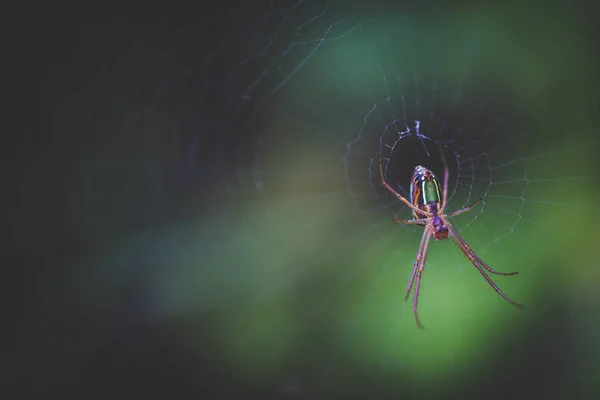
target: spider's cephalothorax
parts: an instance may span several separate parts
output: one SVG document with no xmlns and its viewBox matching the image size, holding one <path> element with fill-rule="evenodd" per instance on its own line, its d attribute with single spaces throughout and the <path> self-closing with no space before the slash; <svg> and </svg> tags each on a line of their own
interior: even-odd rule
<svg viewBox="0 0 600 400">
<path fill-rule="evenodd" d="M 445 213 L 448 197 L 448 190 L 449 172 L 444 153 L 440 146 L 440 151 L 444 168 L 444 183 L 442 187 L 432 171 L 422 166 L 417 166 L 413 173 L 410 186 L 410 201 L 394 190 L 385 180 L 382 161 L 380 157 L 380 173 L 383 186 L 399 200 L 413 210 L 413 220 L 401 220 L 394 218 L 395 223 L 411 224 L 425 227 L 414 265 L 414 269 L 407 288 L 405 299 L 408 298 L 416 277 L 416 283 L 413 302 L 413 310 L 417 325 L 422 328 L 417 313 L 417 306 L 421 277 L 423 272 L 431 236 L 437 241 L 451 237 L 462 252 L 473 264 L 487 281 L 490 286 L 507 301 L 518 308 L 524 308 L 524 306 L 508 298 L 492 280 L 484 270 L 497 275 L 514 275 L 518 272 L 503 273 L 493 269 L 478 257 L 448 220 L 450 218 L 468 211 L 474 207 L 481 199 L 459 210 L 449 213 Z"/>
<path fill-rule="evenodd" d="M 442 239 L 448 238 L 449 234 L 449 231 L 447 227 L 444 223 L 443 219 L 436 215 L 435 215 L 432 220 L 432 225 L 434 229 L 433 235 L 435 240 L 438 241 Z"/>
</svg>

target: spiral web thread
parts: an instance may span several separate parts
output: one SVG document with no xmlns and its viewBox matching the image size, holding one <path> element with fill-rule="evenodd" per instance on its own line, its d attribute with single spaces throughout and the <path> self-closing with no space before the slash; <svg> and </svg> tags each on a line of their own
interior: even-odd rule
<svg viewBox="0 0 600 400">
<path fill-rule="evenodd" d="M 552 143 L 552 125 L 546 121 L 537 121 L 524 114 L 528 104 L 493 99 L 506 95 L 493 82 L 482 79 L 479 72 L 472 71 L 477 62 L 475 58 L 484 45 L 468 38 L 456 42 L 440 33 L 422 41 L 407 27 L 394 49 L 401 56 L 394 57 L 390 47 L 377 62 L 380 72 L 380 83 L 369 92 L 375 100 L 366 113 L 355 137 L 346 143 L 347 150 L 343 158 L 345 179 L 349 193 L 363 209 L 385 207 L 402 219 L 410 219 L 412 211 L 383 191 L 379 171 L 379 160 L 381 156 L 386 180 L 408 200 L 410 176 L 415 165 L 421 164 L 431 168 L 441 181 L 443 173 L 439 148 L 443 148 L 449 165 L 450 179 L 448 194 L 449 211 L 460 209 L 481 198 L 481 203 L 454 222 L 460 231 L 474 230 L 481 236 L 477 248 L 481 254 L 490 246 L 514 233 L 522 223 L 530 223 L 547 228 L 560 229 L 550 221 L 537 218 L 533 210 L 553 210 L 558 214 L 567 208 L 586 213 L 587 202 L 554 194 L 546 196 L 540 193 L 566 182 L 575 186 L 593 184 L 594 172 L 572 166 L 582 146 L 566 142 Z M 440 68 L 454 69 L 455 74 L 441 78 Z M 415 55 L 414 46 L 419 40 L 428 46 L 421 49 L 419 55 Z M 452 48 L 456 57 L 440 52 L 439 48 Z M 388 45 L 391 35 L 384 31 L 381 41 Z M 362 174 L 357 173 L 359 164 L 363 166 Z M 412 165 L 401 159 L 414 160 Z M 485 89 L 476 89 L 481 84 Z M 561 165 L 560 169 L 550 167 Z M 453 65 L 448 66 L 448 58 Z"/>
</svg>

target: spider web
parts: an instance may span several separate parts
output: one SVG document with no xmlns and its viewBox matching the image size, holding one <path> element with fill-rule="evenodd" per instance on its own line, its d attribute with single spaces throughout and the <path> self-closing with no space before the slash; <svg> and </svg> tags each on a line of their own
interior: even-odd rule
<svg viewBox="0 0 600 400">
<path fill-rule="evenodd" d="M 414 165 L 422 164 L 437 172 L 439 179 L 443 177 L 440 148 L 448 159 L 451 173 L 448 198 L 449 210 L 460 209 L 481 198 L 481 204 L 460 219 L 459 230 L 478 230 L 480 253 L 513 233 L 519 224 L 541 224 L 547 228 L 553 223 L 540 217 L 542 208 L 550 214 L 559 215 L 565 210 L 574 208 L 582 212 L 590 208 L 590 196 L 567 200 L 562 194 L 548 195 L 543 191 L 567 182 L 573 185 L 572 190 L 592 184 L 597 177 L 592 169 L 580 168 L 574 160 L 584 151 L 585 142 L 578 143 L 575 134 L 571 140 L 566 140 L 563 132 L 546 116 L 532 115 L 527 100 L 505 88 L 510 78 L 493 69 L 483 57 L 489 57 L 489 53 L 477 54 L 489 45 L 468 37 L 449 37 L 445 32 L 425 32 L 417 26 L 421 22 L 405 23 L 400 28 L 390 27 L 382 34 L 383 50 L 372 68 L 381 81 L 370 89 L 370 95 L 374 100 L 354 138 L 347 143 L 347 151 L 343 158 L 345 178 L 350 194 L 362 209 L 385 207 L 402 219 L 410 219 L 413 212 L 388 195 L 389 202 L 381 202 L 381 181 L 379 173 L 379 156 L 382 160 L 384 173 L 398 192 L 408 198 L 410 177 Z M 394 41 L 394 52 L 389 45 L 390 37 L 401 39 Z M 360 168 L 368 179 L 360 179 Z"/>
<path fill-rule="evenodd" d="M 119 206 L 134 211 L 126 216 L 106 207 L 91 213 L 84 208 L 99 190 L 82 184 L 74 193 L 74 224 L 86 226 L 91 241 L 101 234 L 110 237 L 97 253 L 76 263 L 73 281 L 89 304 L 108 287 L 130 284 L 136 288 L 143 313 L 136 304 L 131 314 L 146 323 L 214 308 L 234 308 L 282 295 L 288 301 L 311 294 L 299 313 L 312 316 L 343 314 L 341 348 L 354 348 L 347 332 L 366 322 L 364 316 L 386 301 L 385 319 L 403 321 L 383 341 L 396 342 L 399 332 L 414 328 L 410 306 L 401 301 L 423 228 L 393 224 L 391 216 L 409 220 L 412 213 L 382 187 L 379 172 L 380 156 L 387 181 L 406 198 L 413 167 L 421 163 L 442 178 L 441 148 L 449 165 L 448 211 L 458 210 L 481 198 L 480 204 L 451 222 L 482 258 L 512 260 L 506 254 L 514 251 L 519 257 L 507 270 L 518 270 L 532 282 L 541 275 L 543 254 L 553 247 L 579 252 L 577 271 L 587 276 L 585 286 L 597 279 L 600 261 L 590 250 L 595 243 L 591 227 L 600 220 L 598 149 L 588 119 L 586 100 L 575 102 L 583 84 L 571 77 L 565 83 L 562 69 L 582 59 L 577 48 L 559 59 L 549 56 L 556 48 L 529 50 L 529 41 L 517 46 L 519 29 L 496 26 L 497 32 L 484 30 L 487 20 L 470 23 L 461 15 L 422 14 L 415 10 L 362 9 L 340 1 L 280 1 L 276 2 L 240 2 L 212 15 L 173 8 L 111 48 L 94 82 L 87 87 L 88 101 L 100 111 L 86 123 L 97 128 L 83 154 L 81 180 L 122 182 Z M 458 251 L 433 243 L 420 307 L 431 310 L 438 304 L 430 299 L 443 280 L 452 279 L 467 298 L 494 297 L 464 258 L 443 269 L 445 257 L 460 257 Z M 130 238 L 112 237 L 114 226 L 139 226 L 139 220 L 170 227 Z M 276 309 L 277 323 L 291 331 L 301 329 L 286 310 Z M 504 305 L 501 299 L 484 304 L 484 311 L 497 315 Z M 70 119 L 82 98 L 76 94 L 65 107 Z M 285 391 L 297 391 L 296 376 L 286 380 Z M 144 182 L 144 188 L 131 189 L 127 181 Z M 382 321 L 367 319 L 378 331 Z M 577 231 L 577 245 L 566 237 Z M 375 351 L 377 366 L 386 357 Z M 114 191 L 114 183 L 108 183 L 103 193 Z"/>
</svg>

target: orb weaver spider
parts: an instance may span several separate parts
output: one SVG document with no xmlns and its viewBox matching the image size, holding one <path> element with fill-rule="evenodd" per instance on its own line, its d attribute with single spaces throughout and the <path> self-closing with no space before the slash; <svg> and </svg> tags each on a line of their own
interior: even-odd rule
<svg viewBox="0 0 600 400">
<path fill-rule="evenodd" d="M 493 274 L 506 276 L 518 274 L 518 272 L 500 272 L 493 269 L 478 257 L 448 220 L 448 218 L 459 215 L 472 209 L 481 199 L 477 200 L 468 206 L 450 213 L 444 213 L 447 202 L 449 171 L 444 153 L 441 147 L 439 147 L 444 168 L 444 182 L 441 200 L 440 196 L 440 185 L 439 181 L 432 171 L 420 165 L 416 166 L 411 178 L 410 191 L 410 202 L 393 189 L 385 180 L 381 156 L 379 159 L 381 180 L 385 188 L 413 211 L 413 220 L 400 220 L 393 216 L 394 222 L 424 226 L 424 230 L 414 263 L 414 268 L 406 291 L 405 300 L 408 300 L 416 275 L 416 283 L 413 301 L 413 311 L 418 328 L 423 328 L 419 320 L 417 308 L 420 284 L 431 236 L 437 241 L 451 237 L 457 246 L 479 271 L 491 287 L 508 302 L 520 309 L 524 310 L 525 306 L 514 301 L 505 295 L 484 270 L 484 269 Z"/>
</svg>

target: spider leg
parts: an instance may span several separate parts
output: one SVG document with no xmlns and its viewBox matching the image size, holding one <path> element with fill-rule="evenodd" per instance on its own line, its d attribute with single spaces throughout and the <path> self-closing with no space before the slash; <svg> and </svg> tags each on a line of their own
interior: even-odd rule
<svg viewBox="0 0 600 400">
<path fill-rule="evenodd" d="M 486 263 L 481 260 L 470 247 L 458 232 L 448 223 L 447 225 L 450 225 L 451 229 L 451 234 L 456 242 L 471 262 L 476 262 L 480 265 L 484 267 L 488 272 L 498 275 L 508 276 L 517 274 L 520 272 L 503 272 L 497 271 L 493 269 Z"/>
<path fill-rule="evenodd" d="M 395 197 L 417 213 L 417 215 L 421 215 L 429 217 L 433 217 L 433 214 L 422 210 L 418 208 L 412 204 L 405 198 L 394 190 L 385 180 L 383 170 L 382 161 L 382 157 L 379 158 L 380 170 L 380 174 L 383 186 L 395 196 Z"/>
<path fill-rule="evenodd" d="M 422 248 L 420 264 L 417 270 L 417 279 L 416 283 L 414 296 L 413 301 L 413 311 L 416 321 L 417 326 L 422 329 L 425 327 L 420 323 L 417 312 L 418 298 L 421 280 L 421 276 L 423 272 L 427 253 L 429 244 L 431 237 L 430 231 L 426 228 L 425 231 L 426 235 L 424 239 L 425 241 Z"/>
<path fill-rule="evenodd" d="M 463 213 L 468 211 L 482 200 L 481 197 L 474 202 L 468 206 L 464 208 L 450 213 L 445 216 L 447 218 L 462 214 Z"/>
<path fill-rule="evenodd" d="M 426 225 L 426 221 L 423 219 L 418 219 L 404 220 L 396 219 L 395 215 L 393 218 L 393 219 L 395 223 L 414 224 L 421 226 L 425 226 Z"/>
<path fill-rule="evenodd" d="M 502 291 L 485 272 L 482 267 L 493 273 L 500 275 L 513 275 L 518 272 L 508 273 L 501 273 L 493 270 L 478 257 L 470 248 L 449 222 L 447 225 L 450 235 L 467 258 L 468 258 L 484 277 L 490 286 L 508 302 L 520 309 L 524 309 L 525 306 L 512 300 L 503 293 Z"/>
<path fill-rule="evenodd" d="M 407 300 L 410 294 L 413 284 L 416 273 L 420 265 L 424 246 L 426 240 L 426 236 L 428 236 L 428 231 L 425 229 L 420 243 L 414 263 L 414 267 L 407 288 L 404 300 Z"/>
<path fill-rule="evenodd" d="M 449 176 L 449 171 L 445 155 L 441 146 L 442 145 L 438 146 L 440 151 L 442 160 L 444 167 L 444 178 L 443 195 L 443 199 L 442 204 L 440 208 L 440 213 L 443 213 L 443 211 L 446 205 L 447 201 L 448 186 Z"/>
</svg>

